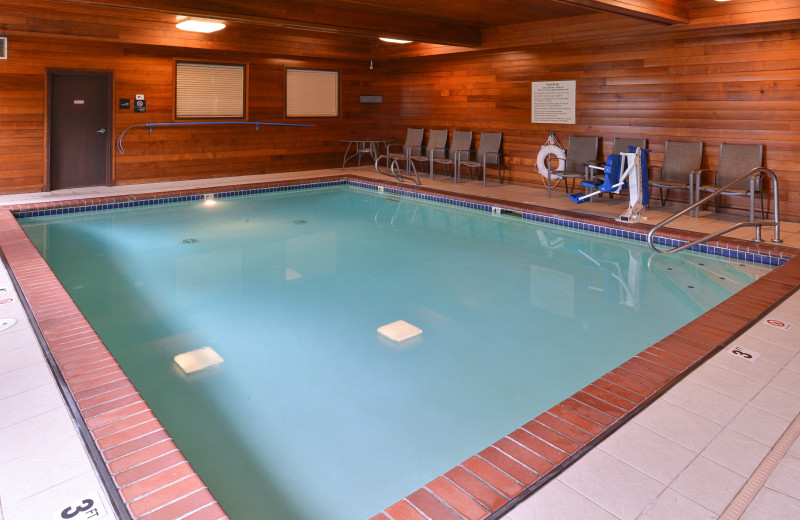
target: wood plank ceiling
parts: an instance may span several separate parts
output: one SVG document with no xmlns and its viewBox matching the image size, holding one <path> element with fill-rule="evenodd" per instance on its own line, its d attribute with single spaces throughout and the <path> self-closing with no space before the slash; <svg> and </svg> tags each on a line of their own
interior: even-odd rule
<svg viewBox="0 0 800 520">
<path fill-rule="evenodd" d="M 481 31 L 487 28 L 591 14 L 599 11 L 612 12 L 635 18 L 666 24 L 684 23 L 688 21 L 684 0 L 520 0 L 405 0 L 401 2 L 387 2 L 383 0 L 248 0 L 61 0 L 65 4 L 118 8 L 121 13 L 135 11 L 207 18 L 265 26 L 290 28 L 374 38 L 379 35 L 424 42 L 475 47 L 481 45 Z"/>
</svg>

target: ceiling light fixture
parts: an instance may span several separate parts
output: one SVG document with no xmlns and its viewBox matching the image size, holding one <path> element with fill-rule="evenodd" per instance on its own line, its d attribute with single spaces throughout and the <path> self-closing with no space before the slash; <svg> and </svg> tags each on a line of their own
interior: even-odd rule
<svg viewBox="0 0 800 520">
<path fill-rule="evenodd" d="M 188 19 L 176 24 L 177 28 L 185 31 L 207 33 L 218 31 L 225 28 L 225 24 L 220 22 L 203 20 Z"/>
<path fill-rule="evenodd" d="M 407 40 L 403 40 L 384 37 L 379 37 L 380 40 L 385 42 L 392 43 L 396 43 L 400 44 L 411 43 L 411 41 Z"/>
</svg>

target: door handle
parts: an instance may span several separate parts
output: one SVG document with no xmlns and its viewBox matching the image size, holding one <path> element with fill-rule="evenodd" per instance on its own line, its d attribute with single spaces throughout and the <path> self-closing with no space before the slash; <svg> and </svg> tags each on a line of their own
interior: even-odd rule
<svg viewBox="0 0 800 520">
<path fill-rule="evenodd" d="M 106 133 L 106 129 L 104 128 L 97 130 L 97 133 L 103 134 Z"/>
</svg>

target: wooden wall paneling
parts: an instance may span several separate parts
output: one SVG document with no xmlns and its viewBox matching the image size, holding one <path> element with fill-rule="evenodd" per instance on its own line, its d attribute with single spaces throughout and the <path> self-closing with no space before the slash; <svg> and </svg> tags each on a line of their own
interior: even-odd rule
<svg viewBox="0 0 800 520">
<path fill-rule="evenodd" d="M 239 44 L 226 38 L 211 39 L 167 37 L 165 20 L 149 25 L 144 14 L 131 21 L 92 19 L 90 26 L 114 25 L 119 41 L 104 41 L 112 34 L 98 27 L 95 36 L 70 32 L 86 8 L 72 5 L 66 14 L 48 14 L 47 6 L 59 6 L 48 0 L 5 0 L 14 9 L 0 13 L 0 23 L 10 22 L 9 60 L 0 61 L 0 119 L 0 135 L 15 146 L 0 152 L 0 190 L 40 190 L 44 181 L 44 75 L 47 67 L 113 70 L 117 98 L 145 94 L 149 104 L 146 115 L 115 109 L 115 135 L 134 123 L 172 121 L 172 61 L 177 58 L 250 63 L 250 120 L 281 120 L 283 116 L 283 66 L 335 67 L 342 71 L 342 118 L 315 122 L 315 129 L 269 134 L 235 127 L 212 133 L 202 130 L 133 130 L 125 137 L 126 156 L 114 155 L 116 183 L 140 182 L 165 178 L 188 178 L 332 166 L 340 162 L 342 137 L 370 133 L 402 138 L 408 126 L 503 132 L 508 178 L 514 183 L 542 186 L 533 168 L 539 148 L 552 129 L 564 143 L 569 135 L 600 135 L 605 157 L 615 136 L 647 137 L 654 151 L 650 162 L 660 163 L 665 140 L 702 140 L 707 150 L 703 165 L 714 167 L 719 142 L 761 143 L 766 146 L 767 166 L 780 173 L 787 215 L 798 220 L 798 110 L 795 104 L 800 92 L 800 22 L 776 23 L 747 27 L 662 27 L 609 14 L 590 15 L 484 31 L 484 46 L 479 51 L 417 56 L 414 45 L 372 48 L 363 41 L 348 42 L 306 34 L 276 35 L 277 47 L 262 47 L 270 37 L 261 34 Z M 530 123 L 530 81 L 576 79 L 579 117 L 576 125 L 534 125 Z M 359 95 L 383 95 L 383 104 L 359 104 Z M 27 18 L 20 12 L 43 22 L 42 27 L 26 28 Z M 375 70 L 368 70 L 370 56 L 375 60 Z M 42 35 L 42 31 L 65 34 Z M 734 201 L 740 209 L 745 201 Z"/>
<path fill-rule="evenodd" d="M 368 70 L 368 60 L 348 61 L 324 59 L 282 59 L 268 56 L 192 49 L 114 44 L 62 38 L 11 36 L 11 57 L 0 63 L 0 120 L 0 138 L 14 147 L 5 146 L 0 153 L 0 192 L 38 191 L 44 188 L 46 181 L 46 161 L 45 126 L 46 104 L 45 81 L 47 69 L 110 70 L 114 73 L 114 138 L 131 125 L 150 122 L 169 122 L 173 120 L 173 59 L 180 58 L 250 63 L 249 112 L 250 120 L 283 122 L 283 70 L 285 65 L 339 69 L 342 75 L 342 118 L 333 120 L 310 120 L 314 128 L 277 129 L 262 126 L 257 133 L 254 127 L 191 127 L 154 129 L 152 135 L 140 127 L 129 131 L 124 139 L 125 156 L 113 150 L 114 183 L 122 184 L 170 179 L 181 179 L 322 168 L 339 164 L 343 150 L 340 139 L 364 129 L 361 113 L 368 108 L 358 102 Z M 117 98 L 133 99 L 136 94 L 144 94 L 147 101 L 147 113 L 117 109 Z"/>
<path fill-rule="evenodd" d="M 574 41 L 564 45 L 514 45 L 509 49 L 412 58 L 392 58 L 376 62 L 382 74 L 375 87 L 384 98 L 380 120 L 390 134 L 399 135 L 406 126 L 503 131 L 508 176 L 512 182 L 540 187 L 539 176 L 532 170 L 539 148 L 553 129 L 565 145 L 569 135 L 600 135 L 604 156 L 610 153 L 614 136 L 647 138 L 653 151 L 650 162 L 660 164 L 665 140 L 704 141 L 706 150 L 704 166 L 715 167 L 720 142 L 757 143 L 766 145 L 766 165 L 776 171 L 781 178 L 784 215 L 797 220 L 800 210 L 793 192 L 798 184 L 798 91 L 800 72 L 795 64 L 800 62 L 800 24 L 783 24 L 761 27 L 706 31 L 665 29 L 635 36 L 608 37 L 597 41 Z M 577 125 L 535 125 L 530 123 L 530 81 L 577 79 Z M 738 213 L 744 210 L 747 200 L 741 197 L 730 201 Z M 613 25 L 606 26 L 607 36 L 613 32 Z M 676 201 L 684 195 L 675 192 Z"/>
</svg>

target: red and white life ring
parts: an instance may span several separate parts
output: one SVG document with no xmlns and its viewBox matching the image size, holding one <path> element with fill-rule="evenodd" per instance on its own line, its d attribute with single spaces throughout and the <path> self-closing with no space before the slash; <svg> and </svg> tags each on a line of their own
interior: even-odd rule
<svg viewBox="0 0 800 520">
<path fill-rule="evenodd" d="M 544 178 L 548 178 L 548 173 L 546 161 L 548 156 L 552 155 L 558 158 L 557 166 L 550 176 L 553 179 L 561 179 L 562 177 L 553 172 L 564 171 L 566 167 L 566 154 L 564 149 L 557 145 L 553 144 L 546 144 L 542 146 L 537 158 L 537 170 Z"/>
</svg>

